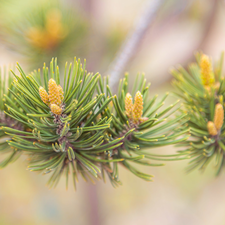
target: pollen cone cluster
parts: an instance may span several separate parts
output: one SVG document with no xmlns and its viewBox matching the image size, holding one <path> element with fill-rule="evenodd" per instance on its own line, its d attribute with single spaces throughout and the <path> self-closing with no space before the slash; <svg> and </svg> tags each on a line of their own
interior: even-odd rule
<svg viewBox="0 0 225 225">
<path fill-rule="evenodd" d="M 49 99 L 51 104 L 55 104 L 59 106 L 61 105 L 61 100 L 59 88 L 54 79 L 51 78 L 49 81 L 48 85 L 49 93 Z"/>
<path fill-rule="evenodd" d="M 26 35 L 31 44 L 38 48 L 45 49 L 51 49 L 58 45 L 67 35 L 67 30 L 65 26 L 63 25 L 61 12 L 58 10 L 54 9 L 46 13 L 46 21 L 44 22 L 44 26 L 43 28 L 37 27 L 30 27 L 26 33 Z"/>
<path fill-rule="evenodd" d="M 222 104 L 218 103 L 217 105 L 216 103 L 214 118 L 214 123 L 217 130 L 220 130 L 223 124 L 224 118 L 224 110 Z"/>
<path fill-rule="evenodd" d="M 51 104 L 50 108 L 52 113 L 57 114 L 55 115 L 60 115 L 62 112 L 62 107 L 61 109 L 58 105 L 54 104 Z"/>
<path fill-rule="evenodd" d="M 214 136 L 217 135 L 217 130 L 214 123 L 212 121 L 208 121 L 207 126 L 208 131 L 210 135 Z"/>
<path fill-rule="evenodd" d="M 64 93 L 62 88 L 59 84 L 58 86 L 59 94 L 61 101 L 63 101 L 64 97 Z"/>
<path fill-rule="evenodd" d="M 126 114 L 130 120 L 131 120 L 136 124 L 141 123 L 147 120 L 147 118 L 142 118 L 143 110 L 143 97 L 140 91 L 138 91 L 135 96 L 134 105 L 133 103 L 132 96 L 128 93 L 126 94 L 125 101 L 125 110 Z"/>
<path fill-rule="evenodd" d="M 64 93 L 62 88 L 59 84 L 58 86 L 55 80 L 51 78 L 48 83 L 48 91 L 49 93 L 42 87 L 39 88 L 39 94 L 43 102 L 49 106 L 51 110 L 52 113 L 59 115 L 62 113 L 62 107 L 61 109 L 62 102 L 64 98 Z"/>
<path fill-rule="evenodd" d="M 135 101 L 133 107 L 133 118 L 135 122 L 139 121 L 139 119 L 141 119 L 143 112 L 143 98 L 142 94 L 138 91 L 135 96 Z"/>
<path fill-rule="evenodd" d="M 214 122 L 210 121 L 208 122 L 207 126 L 209 134 L 213 136 L 217 135 L 220 130 L 222 127 L 224 120 L 224 110 L 222 104 L 218 103 L 219 104 L 216 104 L 214 116 Z"/>
<path fill-rule="evenodd" d="M 47 94 L 46 90 L 42 87 L 39 88 L 39 93 L 43 102 L 48 105 L 50 104 L 49 99 L 48 92 Z"/>
<path fill-rule="evenodd" d="M 200 64 L 201 74 L 201 78 L 202 82 L 206 89 L 207 89 L 214 85 L 215 84 L 215 80 L 212 68 L 212 65 L 210 60 L 208 56 L 206 55 L 202 55 Z"/>
<path fill-rule="evenodd" d="M 131 95 L 129 94 L 131 93 L 127 93 L 125 99 L 125 106 L 126 114 L 130 119 L 132 117 L 133 105 L 133 100 Z"/>
</svg>

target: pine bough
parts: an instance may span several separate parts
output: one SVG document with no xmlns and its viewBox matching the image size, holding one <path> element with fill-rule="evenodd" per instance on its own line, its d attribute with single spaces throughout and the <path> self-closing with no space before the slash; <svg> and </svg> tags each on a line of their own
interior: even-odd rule
<svg viewBox="0 0 225 225">
<path fill-rule="evenodd" d="M 14 161 L 21 155 L 26 155 L 28 160 L 28 167 L 30 171 L 36 171 L 46 174 L 51 174 L 48 183 L 50 187 L 55 187 L 63 174 L 66 178 L 66 186 L 71 175 L 75 189 L 79 174 L 86 180 L 105 179 L 107 175 L 113 186 L 121 184 L 119 177 L 119 165 L 123 166 L 137 176 L 147 181 L 151 181 L 153 176 L 140 172 L 135 168 L 134 163 L 149 166 L 159 166 L 164 164 L 151 162 L 155 160 L 174 160 L 183 159 L 183 155 L 159 155 L 148 152 L 152 148 L 179 143 L 186 140 L 189 136 L 189 128 L 183 125 L 187 123 L 186 113 L 174 117 L 174 113 L 179 108 L 176 103 L 167 107 L 160 111 L 168 94 L 157 102 L 157 95 L 150 100 L 148 95 L 150 84 L 146 84 L 144 75 L 137 76 L 132 92 L 128 91 L 128 74 L 120 82 L 117 95 L 113 94 L 107 77 L 96 74 L 87 73 L 85 66 L 75 59 L 73 64 L 66 65 L 64 75 L 60 75 L 56 58 L 50 64 L 49 68 L 44 65 L 42 70 L 35 71 L 28 75 L 23 70 L 18 63 L 17 68 L 18 74 L 13 72 L 9 76 L 4 72 L 1 76 L 0 96 L 2 100 L 0 104 L 1 115 L 0 122 L 1 127 L 0 134 L 0 151 L 7 154 L 0 162 L 1 168 Z M 8 78 L 9 88 L 5 89 L 5 83 Z"/>
</svg>

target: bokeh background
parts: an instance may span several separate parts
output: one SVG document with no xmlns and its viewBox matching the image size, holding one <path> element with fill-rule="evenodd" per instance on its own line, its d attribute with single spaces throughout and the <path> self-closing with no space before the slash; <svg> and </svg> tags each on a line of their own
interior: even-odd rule
<svg viewBox="0 0 225 225">
<path fill-rule="evenodd" d="M 116 68 L 118 58 L 125 55 L 120 51 L 130 39 L 137 26 L 150 4 L 157 0 L 64 0 L 57 4 L 53 1 L 27 0 L 0 0 L 0 65 L 14 64 L 18 61 L 27 73 L 42 65 L 44 61 L 48 64 L 52 57 L 57 57 L 62 66 L 67 60 L 72 61 L 74 56 L 82 59 L 87 58 L 87 70 L 107 75 L 117 70 L 119 76 L 123 76 L 124 71 L 129 71 L 132 84 L 133 76 L 138 72 L 145 72 L 147 81 L 152 83 L 149 94 L 153 95 L 157 93 L 162 96 L 165 91 L 173 91 L 169 69 L 174 66 L 180 65 L 187 67 L 190 62 L 194 61 L 194 51 L 201 51 L 213 57 L 215 62 L 219 58 L 220 54 L 225 48 L 225 0 L 174 0 L 160 1 L 159 8 L 150 20 L 145 22 L 148 26 L 140 36 L 135 47 L 127 56 L 127 60 L 120 69 Z M 120 178 L 124 184 L 115 190 L 108 181 L 105 185 L 102 181 L 94 185 L 85 182 L 80 178 L 77 191 L 73 190 L 72 183 L 66 191 L 63 178 L 56 189 L 50 190 L 44 185 L 49 177 L 27 171 L 25 158 L 22 158 L 0 171 L 0 225 L 54 225 L 125 225 L 147 224 L 156 225 L 225 225 L 225 173 L 221 173 L 219 177 L 214 178 L 213 163 L 203 174 L 196 170 L 187 175 L 184 170 L 189 161 L 168 162 L 164 167 L 155 167 L 141 168 L 146 172 L 155 175 L 154 182 L 148 183 L 136 177 L 121 167 L 120 172 Z M 180 149 L 171 146 L 152 150 L 161 154 L 171 154 Z M 176 99 L 172 97 L 167 101 L 168 105 Z"/>
</svg>

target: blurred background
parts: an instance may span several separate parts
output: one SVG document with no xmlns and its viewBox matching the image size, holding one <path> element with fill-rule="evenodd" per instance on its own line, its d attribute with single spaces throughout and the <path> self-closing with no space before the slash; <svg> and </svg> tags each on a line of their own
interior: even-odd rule
<svg viewBox="0 0 225 225">
<path fill-rule="evenodd" d="M 28 0 L 0 0 L 0 65 L 14 64 L 18 61 L 27 73 L 42 66 L 44 62 L 49 63 L 52 57 L 57 57 L 62 70 L 65 61 L 72 61 L 74 56 L 82 59 L 87 58 L 87 70 L 105 75 L 112 74 L 111 80 L 116 84 L 125 71 L 129 71 L 132 86 L 134 76 L 138 72 L 145 72 L 147 81 L 152 83 L 149 95 L 162 94 L 167 91 L 173 92 L 170 82 L 172 78 L 169 72 L 170 67 L 180 65 L 187 67 L 190 62 L 194 61 L 194 52 L 199 50 L 213 57 L 214 62 L 219 59 L 220 54 L 225 48 L 225 1 L 221 0 L 114 0 L 65 0 L 58 2 L 54 1 Z M 148 183 L 136 177 L 121 167 L 120 172 L 120 178 L 123 183 L 121 187 L 114 189 L 109 182 L 105 184 L 101 181 L 94 185 L 85 182 L 80 178 L 78 189 L 75 193 L 71 184 L 65 191 L 65 183 L 62 179 L 56 189 L 50 190 L 44 185 L 49 177 L 26 171 L 26 160 L 22 158 L 0 171 L 0 225 L 29 225 L 33 224 L 52 225 L 110 225 L 119 224 L 134 225 L 138 224 L 165 225 L 225 225 L 225 174 L 223 173 L 218 177 L 214 178 L 213 164 L 203 173 L 196 171 L 186 175 L 184 169 L 188 161 L 169 162 L 163 167 L 143 167 L 142 170 L 155 176 L 154 182 Z M 161 154 L 171 154 L 180 149 L 171 146 L 150 150 Z M 176 99 L 172 96 L 166 103 L 170 104 Z"/>
</svg>

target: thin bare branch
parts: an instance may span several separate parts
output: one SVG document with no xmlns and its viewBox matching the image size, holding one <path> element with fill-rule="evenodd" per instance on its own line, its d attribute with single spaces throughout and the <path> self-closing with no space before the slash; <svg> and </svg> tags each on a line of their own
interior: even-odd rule
<svg viewBox="0 0 225 225">
<path fill-rule="evenodd" d="M 220 1 L 221 0 L 212 0 L 211 10 L 210 11 L 207 18 L 204 22 L 205 26 L 201 35 L 199 42 L 191 48 L 191 50 L 183 60 L 184 61 L 179 63 L 182 64 L 180 65 L 187 66 L 189 62 L 193 61 L 196 58 L 193 56 L 193 52 L 197 51 L 195 50 L 199 51 L 199 50 L 204 52 L 206 49 L 208 42 L 210 38 L 210 35 L 213 30 L 215 21 L 217 17 L 217 12 Z"/>
<path fill-rule="evenodd" d="M 117 85 L 120 78 L 120 75 L 136 51 L 147 30 L 152 23 L 160 6 L 162 6 L 165 1 L 166 0 L 147 0 L 147 1 L 142 10 L 132 31 L 128 36 L 117 55 L 115 59 L 112 63 L 108 72 L 109 75 L 110 73 L 110 82 L 109 82 L 112 88 L 115 89 L 116 85 Z"/>
</svg>

